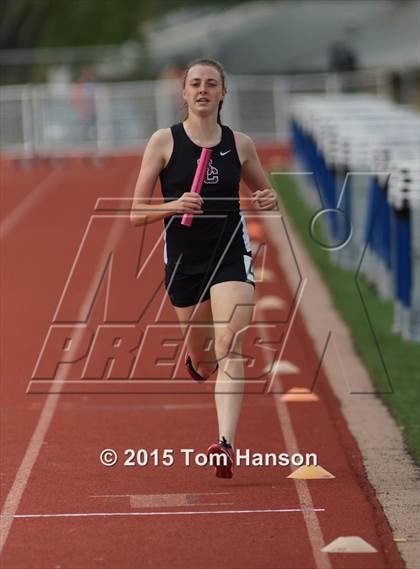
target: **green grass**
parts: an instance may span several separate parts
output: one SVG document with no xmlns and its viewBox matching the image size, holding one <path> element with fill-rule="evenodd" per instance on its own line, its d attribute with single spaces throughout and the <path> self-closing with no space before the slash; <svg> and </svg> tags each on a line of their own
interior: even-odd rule
<svg viewBox="0 0 420 569">
<path fill-rule="evenodd" d="M 415 343 L 402 340 L 400 336 L 392 333 L 393 311 L 393 302 L 381 300 L 371 285 L 361 275 L 355 280 L 355 271 L 344 270 L 331 262 L 329 253 L 313 240 L 309 232 L 310 221 L 314 212 L 307 204 L 301 194 L 296 181 L 291 176 L 281 175 L 273 178 L 273 182 L 278 192 L 286 214 L 293 224 L 313 261 L 316 265 L 330 291 L 333 302 L 351 331 L 355 348 L 366 366 L 376 390 L 393 415 L 403 431 L 409 450 L 416 461 L 420 463 L 420 380 L 419 375 L 420 345 Z M 315 237 L 320 238 L 323 234 L 319 228 Z M 347 374 L 351 383 L 351 370 L 347 370 Z M 364 397 L 360 393 L 354 397 Z"/>
</svg>

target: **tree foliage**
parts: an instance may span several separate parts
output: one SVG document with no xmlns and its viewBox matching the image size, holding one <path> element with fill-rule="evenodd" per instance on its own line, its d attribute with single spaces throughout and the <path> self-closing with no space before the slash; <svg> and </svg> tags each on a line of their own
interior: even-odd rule
<svg viewBox="0 0 420 569">
<path fill-rule="evenodd" d="M 33 51 L 24 54 L 14 51 L 18 49 L 84 47 L 91 47 L 107 45 L 118 45 L 133 40 L 144 44 L 142 34 L 145 23 L 172 11 L 182 8 L 210 6 L 227 8 L 233 5 L 243 3 L 252 0 L 193 0 L 0 0 L 0 56 L 0 83 L 17 83 L 44 80 L 50 63 L 56 63 L 60 58 L 59 52 L 48 52 L 55 55 L 52 61 L 47 59 L 52 56 Z M 72 72 L 75 77 L 83 67 L 92 63 L 88 50 L 82 50 L 85 55 L 75 54 L 72 63 Z M 148 57 L 143 57 L 142 62 L 130 78 L 152 77 L 154 73 L 149 67 Z M 12 53 L 1 54 L 1 50 L 12 50 Z"/>
<path fill-rule="evenodd" d="M 130 39 L 140 39 L 142 23 L 175 9 L 207 5 L 221 5 L 227 7 L 247 0 L 174 0 L 4 0 L 0 4 L 0 49 L 6 49 L 40 47 L 82 46 L 112 44 L 117 44 Z"/>
</svg>

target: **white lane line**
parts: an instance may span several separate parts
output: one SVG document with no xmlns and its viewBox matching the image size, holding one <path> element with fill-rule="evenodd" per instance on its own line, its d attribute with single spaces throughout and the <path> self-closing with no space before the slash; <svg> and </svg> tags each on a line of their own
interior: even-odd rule
<svg viewBox="0 0 420 569">
<path fill-rule="evenodd" d="M 151 512 L 101 512 L 79 513 L 44 514 L 23 514 L 8 516 L 14 519 L 30 519 L 53 518 L 109 517 L 138 516 L 165 516 L 188 515 L 214 515 L 237 514 L 273 513 L 300 513 L 306 511 L 301 508 L 292 508 L 288 509 L 276 509 L 232 510 L 194 511 L 173 511 Z M 317 512 L 324 512 L 325 508 L 320 508 L 311 510 Z"/>
<path fill-rule="evenodd" d="M 54 183 L 60 172 L 56 170 L 50 173 L 37 184 L 37 185 L 30 189 L 29 193 L 8 215 L 0 224 L 0 238 L 2 239 L 8 235 L 14 228 L 37 202 L 44 198 L 50 190 L 54 187 Z"/>
<path fill-rule="evenodd" d="M 289 337 L 294 324 L 295 318 L 298 312 L 299 307 L 307 281 L 306 279 L 303 279 L 301 283 L 292 314 L 290 318 L 289 322 L 282 346 L 281 347 L 279 357 L 279 361 L 273 365 L 272 376 L 268 389 L 266 390 L 268 394 L 271 392 L 272 386 L 277 376 L 275 371 L 277 367 L 280 367 L 280 363 L 282 361 L 284 352 L 286 348 Z M 267 361 L 267 365 L 266 368 L 272 364 L 268 360 L 266 351 L 264 351 L 264 356 Z M 257 311 L 259 308 L 257 302 Z M 262 328 L 263 332 L 265 330 Z"/>
<path fill-rule="evenodd" d="M 307 482 L 304 480 L 294 480 L 305 523 L 315 562 L 316 569 L 333 569 L 328 555 L 320 550 L 325 544 L 324 538 L 322 532 L 316 512 L 320 510 L 314 508 Z M 273 377 L 270 383 L 270 391 L 274 386 L 273 393 L 277 414 L 288 453 L 291 455 L 295 453 L 299 453 L 299 449 L 287 405 L 281 398 L 281 395 L 284 390 L 282 383 L 278 375 L 273 374 Z M 289 336 L 290 329 L 294 322 L 295 317 L 302 298 L 304 285 L 299 292 L 294 313 L 281 350 L 282 354 L 284 350 Z M 269 342 L 270 338 L 264 327 L 260 327 L 265 341 Z M 268 366 L 271 362 L 267 353 L 264 349 L 264 357 Z M 263 315 L 264 311 L 260 311 Z"/>
<path fill-rule="evenodd" d="M 314 508 L 312 499 L 307 482 L 304 480 L 294 480 L 300 503 L 303 509 L 303 514 L 317 569 L 331 569 L 332 565 L 327 555 L 320 550 L 325 546 L 325 542 L 316 512 Z M 287 404 L 282 401 L 280 394 L 274 394 L 273 393 L 278 417 L 286 444 L 287 450 L 291 455 L 295 452 L 299 452 L 296 438 L 288 409 Z M 276 387 L 283 391 L 280 380 L 276 378 Z"/>
<path fill-rule="evenodd" d="M 0 554 L 5 544 L 14 518 L 31 473 L 40 451 L 45 436 L 55 412 L 64 382 L 68 373 L 68 366 L 62 366 L 51 384 L 51 390 L 55 389 L 55 393 L 49 393 L 46 398 L 41 413 L 26 451 L 15 477 L 13 484 L 5 501 L 0 516 Z M 108 249 L 121 238 L 124 226 L 121 222 L 123 218 L 117 217 L 105 243 L 92 280 L 86 292 L 85 299 L 94 294 L 92 289 L 96 287 L 97 280 L 102 273 Z M 129 181 L 124 189 L 123 194 L 132 190 L 138 171 L 137 165 L 130 176 Z M 83 336 L 83 328 L 73 337 L 77 347 Z"/>
<path fill-rule="evenodd" d="M 89 498 L 112 498 L 117 497 L 115 498 L 124 497 L 130 497 L 134 495 L 132 494 L 116 494 L 118 495 L 113 494 L 109 495 L 105 495 L 90 495 Z M 195 493 L 187 494 L 190 496 L 213 495 L 228 495 L 232 493 L 230 492 L 198 492 L 200 493 Z"/>
</svg>

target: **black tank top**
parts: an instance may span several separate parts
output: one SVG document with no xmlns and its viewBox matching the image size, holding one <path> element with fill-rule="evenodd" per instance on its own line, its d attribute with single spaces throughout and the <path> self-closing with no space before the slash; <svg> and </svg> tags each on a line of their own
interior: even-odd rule
<svg viewBox="0 0 420 569">
<path fill-rule="evenodd" d="M 209 270 L 217 264 L 223 255 L 223 262 L 252 251 L 244 218 L 240 211 L 239 198 L 239 189 L 241 166 L 235 143 L 233 132 L 229 127 L 222 125 L 222 137 L 220 143 L 211 148 L 212 152 L 201 193 L 204 200 L 203 207 L 203 214 L 194 215 L 191 227 L 181 225 L 182 215 L 173 215 L 164 219 L 165 233 L 164 265 L 172 266 L 179 262 L 179 267 L 183 272 L 193 274 Z M 190 190 L 202 148 L 194 143 L 188 136 L 181 122 L 171 127 L 174 144 L 172 155 L 167 165 L 160 173 L 160 178 L 162 193 L 165 202 L 172 201 Z"/>
</svg>

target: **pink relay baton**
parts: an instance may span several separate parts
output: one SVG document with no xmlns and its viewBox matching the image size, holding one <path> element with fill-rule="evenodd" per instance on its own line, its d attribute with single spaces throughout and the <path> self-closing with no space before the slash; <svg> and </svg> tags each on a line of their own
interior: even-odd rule
<svg viewBox="0 0 420 569">
<path fill-rule="evenodd" d="M 200 157 L 190 191 L 196 193 L 200 194 L 202 189 L 203 184 L 207 169 L 208 164 L 212 154 L 212 150 L 207 148 L 202 148 Z M 192 223 L 193 214 L 189 214 L 185 213 L 182 218 L 181 224 L 190 227 Z"/>
</svg>

